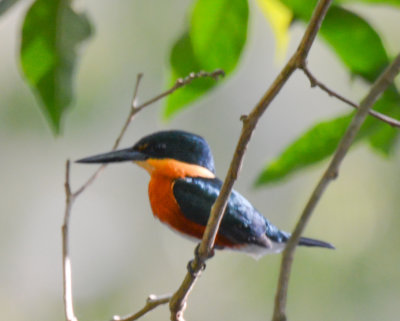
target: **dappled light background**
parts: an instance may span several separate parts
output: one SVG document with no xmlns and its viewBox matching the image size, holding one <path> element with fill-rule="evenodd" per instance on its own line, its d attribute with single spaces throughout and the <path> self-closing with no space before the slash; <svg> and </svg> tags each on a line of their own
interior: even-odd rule
<svg viewBox="0 0 400 321">
<path fill-rule="evenodd" d="M 61 227 L 65 202 L 64 188 L 65 162 L 109 150 L 119 132 L 128 111 L 137 72 L 145 73 L 139 92 L 139 101 L 150 98 L 166 87 L 168 71 L 168 55 L 171 45 L 184 29 L 189 2 L 184 0 L 162 1 L 81 1 L 76 4 L 88 13 L 95 27 L 95 34 L 82 50 L 75 83 L 76 99 L 65 118 L 62 136 L 53 138 L 34 96 L 22 78 L 18 61 L 19 33 L 27 3 L 21 2 L 0 19 L 0 259 L 0 309 L 3 320 L 63 320 L 61 248 Z M 299 249 L 296 255 L 289 292 L 288 315 L 292 320 L 398 320 L 400 291 L 400 227 L 398 189 L 400 185 L 399 151 L 389 158 L 374 153 L 364 144 L 356 146 L 345 160 L 337 180 L 331 185 L 318 206 L 306 231 L 306 235 L 332 242 L 338 250 Z M 112 166 L 77 200 L 72 211 L 71 238 L 73 285 L 76 313 L 80 320 L 109 320 L 115 314 L 124 315 L 140 309 L 149 293 L 161 294 L 174 291 L 185 276 L 187 261 L 192 258 L 194 244 L 173 233 L 153 218 L 147 197 L 148 174 L 129 163 Z M 158 103 L 141 112 L 132 124 L 121 145 L 127 147 L 146 134 L 159 130 L 175 128 L 191 131 L 204 136 L 213 148 L 218 176 L 224 177 L 241 130 L 240 116 L 249 112 L 275 77 L 286 58 L 275 58 L 275 43 L 270 27 L 256 7 L 252 6 L 248 42 L 238 70 L 209 95 L 169 121 L 163 121 L 161 115 L 163 103 Z M 291 230 L 326 164 L 322 163 L 275 185 L 254 190 L 253 182 L 265 163 L 274 157 L 290 142 L 312 124 L 347 111 L 348 107 L 316 89 L 311 89 L 302 72 L 296 72 L 264 115 L 250 143 L 236 188 L 250 200 L 261 212 L 282 229 Z M 268 256 L 256 261 L 246 255 L 230 252 L 217 252 L 197 284 L 190 298 L 186 314 L 187 320 L 270 320 L 281 256 Z M 309 59 L 310 68 L 319 79 L 349 98 L 358 101 L 368 88 L 358 79 L 352 80 L 326 46 L 318 40 L 313 47 Z M 393 55 L 400 50 L 399 13 L 380 7 L 363 8 L 362 13 L 383 35 Z M 74 189 L 86 180 L 97 167 L 72 164 L 71 182 Z M 305 27 L 296 23 L 291 29 L 290 54 L 294 50 Z M 169 316 L 165 305 L 147 315 L 143 320 L 167 320 Z"/>
</svg>

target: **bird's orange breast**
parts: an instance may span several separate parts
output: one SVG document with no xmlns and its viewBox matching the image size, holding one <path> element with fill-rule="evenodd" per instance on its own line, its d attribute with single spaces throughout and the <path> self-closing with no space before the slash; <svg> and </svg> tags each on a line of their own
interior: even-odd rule
<svg viewBox="0 0 400 321">
<path fill-rule="evenodd" d="M 176 166 L 176 164 L 167 164 L 165 160 L 162 164 L 157 163 L 156 165 L 163 165 L 154 167 L 154 163 L 139 164 L 140 165 L 148 170 L 151 175 L 148 192 L 153 214 L 162 222 L 168 225 L 178 232 L 183 233 L 194 238 L 201 239 L 206 227 L 191 221 L 184 216 L 173 194 L 173 189 L 174 181 L 178 178 L 182 178 L 186 174 L 182 168 L 178 170 L 173 170 Z M 231 247 L 235 245 L 220 234 L 216 239 L 216 245 L 223 247 Z M 207 170 L 210 177 L 214 175 Z M 145 167 L 151 166 L 151 169 Z M 182 175 L 177 175 L 178 173 Z"/>
<path fill-rule="evenodd" d="M 182 213 L 179 206 L 176 201 L 173 194 L 173 180 L 168 177 L 160 175 L 152 175 L 149 187 L 149 196 L 150 202 L 154 215 L 164 223 L 168 224 L 171 227 L 179 232 L 201 239 L 204 231 L 204 227 L 189 220 Z"/>
</svg>

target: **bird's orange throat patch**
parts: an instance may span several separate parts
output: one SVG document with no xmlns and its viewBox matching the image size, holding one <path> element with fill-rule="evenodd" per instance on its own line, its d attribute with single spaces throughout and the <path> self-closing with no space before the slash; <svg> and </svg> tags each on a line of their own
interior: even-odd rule
<svg viewBox="0 0 400 321">
<path fill-rule="evenodd" d="M 205 227 L 189 220 L 183 214 L 173 194 L 173 188 L 175 180 L 181 178 L 188 176 L 195 177 L 213 178 L 216 176 L 209 170 L 201 166 L 189 164 L 171 159 L 149 159 L 145 161 L 136 161 L 137 164 L 148 171 L 151 176 L 148 192 L 153 214 L 161 221 L 176 231 L 197 239 L 201 239 L 203 235 Z M 216 244 L 221 247 L 233 247 L 234 244 L 219 234 L 216 239 Z"/>
<path fill-rule="evenodd" d="M 176 160 L 172 159 L 154 159 L 150 158 L 145 161 L 136 161 L 136 164 L 148 171 L 150 175 L 160 175 L 173 178 L 181 178 L 189 176 L 192 177 L 215 178 L 215 175 L 211 171 L 204 167 L 197 165 L 190 164 Z"/>
</svg>

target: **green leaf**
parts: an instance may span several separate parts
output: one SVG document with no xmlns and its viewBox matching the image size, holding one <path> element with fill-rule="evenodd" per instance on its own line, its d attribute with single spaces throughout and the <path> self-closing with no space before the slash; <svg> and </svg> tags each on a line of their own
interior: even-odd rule
<svg viewBox="0 0 400 321">
<path fill-rule="evenodd" d="M 320 161 L 328 157 L 334 152 L 350 121 L 354 114 L 354 111 L 348 115 L 337 118 L 333 120 L 320 123 L 310 129 L 286 148 L 277 159 L 273 160 L 266 166 L 257 179 L 256 184 L 258 186 L 263 185 L 280 180 L 297 171 L 303 169 Z M 374 146 L 383 152 L 387 151 L 395 141 L 395 137 L 390 126 L 370 116 L 369 116 L 362 127 L 355 141 L 359 141 L 368 137 L 374 137 L 373 141 L 379 146 Z M 386 91 L 378 101 L 374 104 L 374 110 L 393 116 L 400 116 L 400 96 L 393 88 Z"/>
<path fill-rule="evenodd" d="M 381 73 L 389 63 L 388 57 L 383 45 L 382 41 L 377 33 L 367 22 L 357 15 L 345 9 L 333 6 L 329 11 L 326 19 L 323 23 L 321 31 L 323 37 L 332 47 L 340 58 L 351 72 L 362 77 L 369 82 L 373 82 Z"/>
<path fill-rule="evenodd" d="M 49 123 L 56 134 L 60 133 L 61 118 L 73 98 L 72 80 L 76 61 L 76 52 L 78 45 L 91 35 L 91 26 L 86 16 L 73 11 L 68 0 L 36 0 L 27 13 L 23 24 L 20 57 L 23 71 L 27 80 L 40 100 L 42 109 Z"/>
<path fill-rule="evenodd" d="M 257 179 L 256 184 L 258 186 L 273 182 L 283 178 L 295 171 L 299 170 L 316 163 L 324 159 L 328 156 L 333 153 L 338 143 L 349 123 L 353 114 L 340 117 L 333 120 L 319 123 L 310 129 L 286 148 L 282 154 L 278 158 L 271 161 L 261 173 Z"/>
<path fill-rule="evenodd" d="M 361 17 L 350 11 L 334 5 L 330 9 L 321 27 L 320 34 L 325 41 L 330 45 L 338 57 L 352 74 L 357 75 L 369 82 L 373 82 L 390 62 L 378 33 Z M 256 184 L 261 185 L 279 180 L 299 170 L 323 160 L 334 152 L 354 113 L 336 119 L 318 124 L 309 130 L 284 150 L 280 156 L 267 165 L 258 178 Z M 398 137 L 398 130 L 369 116 L 357 136 L 357 141 L 368 139 L 371 146 L 382 153 L 388 154 Z M 392 117 L 399 118 L 400 114 L 400 97 L 396 90 L 392 87 L 384 93 L 376 103 L 374 109 Z M 317 2 L 313 0 L 306 1 L 298 0 L 281 0 L 284 4 L 290 8 L 297 19 L 308 21 Z"/>
<path fill-rule="evenodd" d="M 388 156 L 392 153 L 393 149 L 393 147 L 398 140 L 398 128 L 396 128 L 388 126 L 382 126 L 376 133 L 369 138 L 369 142 L 371 147 L 376 151 L 380 151 L 383 155 Z"/>
<path fill-rule="evenodd" d="M 189 34 L 184 34 L 176 43 L 171 51 L 170 64 L 172 70 L 170 82 L 171 87 L 175 83 L 176 79 L 184 77 L 191 73 L 194 70 L 200 70 L 202 69 L 194 56 L 193 49 L 191 43 Z M 191 102 L 214 86 L 216 82 L 214 79 L 206 78 L 199 78 L 201 79 L 196 79 L 190 84 L 176 91 L 168 97 L 166 106 L 164 109 L 164 118 L 168 118 L 178 111 L 184 106 Z M 186 57 L 183 60 L 182 57 Z"/>
<path fill-rule="evenodd" d="M 248 18 L 248 5 L 247 0 L 221 0 L 217 1 L 211 0 L 198 0 L 192 13 L 191 20 L 191 25 L 189 29 L 175 44 L 172 49 L 170 57 L 170 66 L 171 70 L 170 83 L 173 83 L 177 78 L 186 76 L 191 72 L 197 72 L 201 70 L 211 71 L 215 69 L 223 69 L 227 75 L 233 71 L 237 64 L 246 41 Z M 191 84 L 180 89 L 172 95 L 168 97 L 164 114 L 164 118 L 169 118 L 208 91 L 215 85 L 215 81 L 211 79 L 197 79 Z"/>
<path fill-rule="evenodd" d="M 6 11 L 19 1 L 20 0 L 0 0 L 0 15 L 4 14 Z"/>
<path fill-rule="evenodd" d="M 352 74 L 359 76 L 370 82 L 374 81 L 389 63 L 388 57 L 382 42 L 377 32 L 362 18 L 356 14 L 343 8 L 334 5 L 331 7 L 326 16 L 321 27 L 320 34 L 324 40 L 328 43 Z M 283 0 L 281 1 L 293 11 L 295 17 L 304 21 L 308 21 L 317 2 L 314 0 L 302 1 L 304 0 Z"/>
<path fill-rule="evenodd" d="M 398 141 L 399 133 L 399 129 L 390 126 L 383 123 L 378 123 L 375 132 L 371 135 L 368 138 L 369 143 L 372 148 L 386 156 L 390 155 L 396 142 Z M 396 90 L 394 86 L 387 90 L 380 100 L 379 99 L 375 105 L 375 108 L 385 114 L 395 119 L 400 119 L 400 96 Z M 371 121 L 368 118 L 367 121 Z"/>
<path fill-rule="evenodd" d="M 219 68 L 224 70 L 228 75 L 236 66 L 245 43 L 247 34 L 248 10 L 248 5 L 247 0 L 198 0 L 196 4 L 192 15 L 190 33 L 194 54 L 203 68 L 210 70 Z"/>
</svg>

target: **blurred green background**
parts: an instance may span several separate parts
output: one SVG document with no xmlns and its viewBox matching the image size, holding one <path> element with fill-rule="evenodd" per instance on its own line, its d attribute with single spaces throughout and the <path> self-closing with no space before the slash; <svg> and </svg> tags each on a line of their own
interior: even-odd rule
<svg viewBox="0 0 400 321">
<path fill-rule="evenodd" d="M 64 209 L 64 171 L 66 158 L 75 159 L 109 150 L 117 135 L 127 114 L 137 73 L 144 72 L 138 98 L 141 102 L 160 92 L 167 82 L 167 63 L 170 46 L 184 28 L 190 3 L 184 0 L 162 1 L 77 1 L 78 6 L 87 11 L 95 27 L 94 37 L 83 47 L 75 83 L 76 101 L 68 113 L 62 136 L 54 138 L 43 117 L 34 96 L 22 78 L 18 61 L 19 37 L 23 14 L 29 4 L 22 1 L 0 19 L 0 254 L 0 308 L 3 320 L 63 320 L 61 257 L 61 227 Z M 338 179 L 331 185 L 317 208 L 305 235 L 332 242 L 338 250 L 300 249 L 296 255 L 289 292 L 288 315 L 291 320 L 397 320 L 400 310 L 399 192 L 400 185 L 399 152 L 387 159 L 375 154 L 365 145 L 357 145 L 345 160 Z M 108 320 L 115 314 L 124 315 L 142 308 L 146 295 L 173 292 L 183 279 L 195 245 L 171 232 L 152 217 L 147 195 L 148 174 L 128 163 L 110 167 L 76 202 L 72 212 L 71 241 L 74 294 L 77 315 L 80 320 Z M 218 175 L 223 179 L 241 129 L 240 116 L 250 111 L 283 65 L 276 60 L 273 34 L 259 11 L 253 4 L 247 45 L 238 71 L 215 91 L 168 122 L 161 121 L 161 102 L 138 114 L 121 145 L 129 146 L 142 136 L 160 129 L 177 128 L 192 131 L 205 137 L 213 148 Z M 313 123 L 339 114 L 349 108 L 319 91 L 311 89 L 306 78 L 298 71 L 290 80 L 262 119 L 250 144 L 236 189 L 246 196 L 261 212 L 282 229 L 290 231 L 326 164 L 311 168 L 283 183 L 255 190 L 251 186 L 264 164 Z M 268 256 L 256 261 L 242 253 L 218 252 L 197 284 L 191 296 L 186 314 L 187 320 L 270 320 L 281 256 Z M 324 44 L 317 40 L 308 59 L 310 68 L 321 80 L 349 98 L 359 100 L 367 89 L 363 82 L 349 79 L 346 72 Z M 400 51 L 399 12 L 381 7 L 364 7 L 361 12 L 383 35 L 392 55 Z M 96 168 L 73 164 L 71 175 L 72 187 L 77 188 Z M 295 25 L 291 30 L 290 53 L 294 50 L 304 29 L 302 25 Z M 164 306 L 147 315 L 143 320 L 169 319 L 168 309 Z"/>
</svg>

